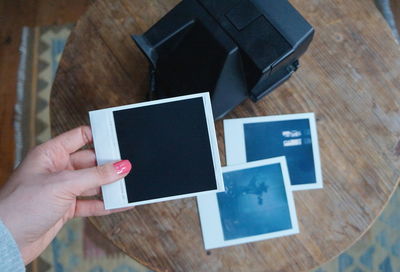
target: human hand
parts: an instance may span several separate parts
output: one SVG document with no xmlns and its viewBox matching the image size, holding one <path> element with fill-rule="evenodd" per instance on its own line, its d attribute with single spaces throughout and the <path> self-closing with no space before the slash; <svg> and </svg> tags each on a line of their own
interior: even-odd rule
<svg viewBox="0 0 400 272">
<path fill-rule="evenodd" d="M 98 194 L 101 186 L 118 180 L 126 176 L 131 171 L 131 165 L 129 161 L 125 160 L 96 167 L 95 155 L 93 150 L 77 150 L 92 141 L 92 135 L 89 127 L 80 127 L 60 135 L 49 141 L 34 148 L 16 170 L 0 192 L 0 218 L 12 234 L 19 248 L 26 265 L 37 257 L 49 244 L 65 223 L 72 217 L 105 215 L 127 209 L 119 209 L 110 211 L 104 209 L 103 201 L 95 199 L 77 199 L 78 196 L 90 196 Z"/>
</svg>

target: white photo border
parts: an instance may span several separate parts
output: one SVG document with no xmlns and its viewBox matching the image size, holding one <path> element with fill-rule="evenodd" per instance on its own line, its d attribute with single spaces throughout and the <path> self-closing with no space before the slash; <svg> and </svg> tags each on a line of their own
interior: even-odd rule
<svg viewBox="0 0 400 272">
<path fill-rule="evenodd" d="M 220 163 L 219 153 L 210 98 L 208 91 L 201 93 L 195 94 L 138 103 L 92 111 L 89 112 L 90 120 L 94 142 L 95 151 L 98 165 L 121 160 L 113 113 L 115 111 L 124 110 L 172 102 L 197 98 L 202 98 L 204 104 L 205 118 L 206 119 L 215 174 L 217 183 L 217 189 L 201 192 L 187 194 L 129 203 L 128 200 L 124 178 L 110 184 L 102 186 L 102 190 L 105 209 L 113 209 L 153 203 L 189 197 L 192 197 L 204 194 L 224 191 L 224 186 Z"/>
<path fill-rule="evenodd" d="M 227 166 L 222 168 L 222 173 L 269 165 L 280 164 L 284 183 L 285 189 L 289 210 L 292 227 L 293 228 L 284 230 L 263 234 L 228 240 L 224 240 L 221 218 L 219 209 L 217 196 L 215 193 L 198 196 L 197 199 L 199 213 L 201 224 L 204 245 L 206 250 L 230 246 L 253 242 L 285 236 L 291 235 L 299 233 L 299 228 L 293 195 L 290 184 L 290 179 L 286 161 L 286 157 L 278 157 L 251 162 L 243 164 Z"/>
<path fill-rule="evenodd" d="M 302 113 L 298 114 L 279 115 L 231 119 L 224 120 L 225 149 L 227 165 L 232 165 L 246 163 L 246 152 L 244 132 L 244 124 L 255 123 L 261 123 L 279 121 L 302 120 L 307 118 L 309 122 L 313 154 L 316 182 L 312 183 L 296 185 L 291 185 L 293 191 L 316 189 L 320 189 L 323 188 L 323 182 L 320 156 L 317 130 L 316 126 L 315 113 Z"/>
</svg>

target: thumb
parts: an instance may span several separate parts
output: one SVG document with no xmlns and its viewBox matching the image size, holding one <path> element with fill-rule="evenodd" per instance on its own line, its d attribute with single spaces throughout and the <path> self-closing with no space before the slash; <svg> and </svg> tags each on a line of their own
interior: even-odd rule
<svg viewBox="0 0 400 272">
<path fill-rule="evenodd" d="M 123 178 L 129 173 L 132 167 L 130 162 L 127 160 L 122 160 L 115 163 L 110 163 L 95 167 L 77 170 L 73 171 L 69 177 L 69 185 L 71 190 L 75 195 L 79 196 L 84 192 L 93 188 L 97 188 L 103 185 L 108 184 Z"/>
</svg>

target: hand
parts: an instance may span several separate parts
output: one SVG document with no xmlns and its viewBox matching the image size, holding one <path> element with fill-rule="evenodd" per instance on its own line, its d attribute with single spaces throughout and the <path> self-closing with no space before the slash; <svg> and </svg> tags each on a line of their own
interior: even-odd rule
<svg viewBox="0 0 400 272">
<path fill-rule="evenodd" d="M 104 209 L 103 201 L 93 199 L 89 200 L 77 199 L 78 196 L 90 196 L 98 194 L 101 186 L 118 180 L 126 176 L 131 169 L 131 163 L 126 160 L 115 163 L 111 163 L 100 166 L 96 166 L 94 150 L 77 150 L 92 141 L 92 135 L 89 127 L 79 127 L 63 134 L 33 149 L 13 174 L 0 193 L 0 218 L 10 231 L 15 239 L 26 265 L 36 258 L 49 244 L 65 223 L 71 218 L 83 216 L 100 216 L 127 209 L 119 209 L 111 211 Z"/>
</svg>

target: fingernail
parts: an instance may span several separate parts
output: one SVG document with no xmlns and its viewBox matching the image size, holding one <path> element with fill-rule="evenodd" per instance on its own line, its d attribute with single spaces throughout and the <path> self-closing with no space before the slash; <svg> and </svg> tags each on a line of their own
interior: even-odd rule
<svg viewBox="0 0 400 272">
<path fill-rule="evenodd" d="M 130 162 L 128 161 L 130 160 L 123 160 L 118 162 L 117 162 L 113 164 L 115 170 L 118 175 L 121 175 L 129 173 L 132 167 Z"/>
</svg>

